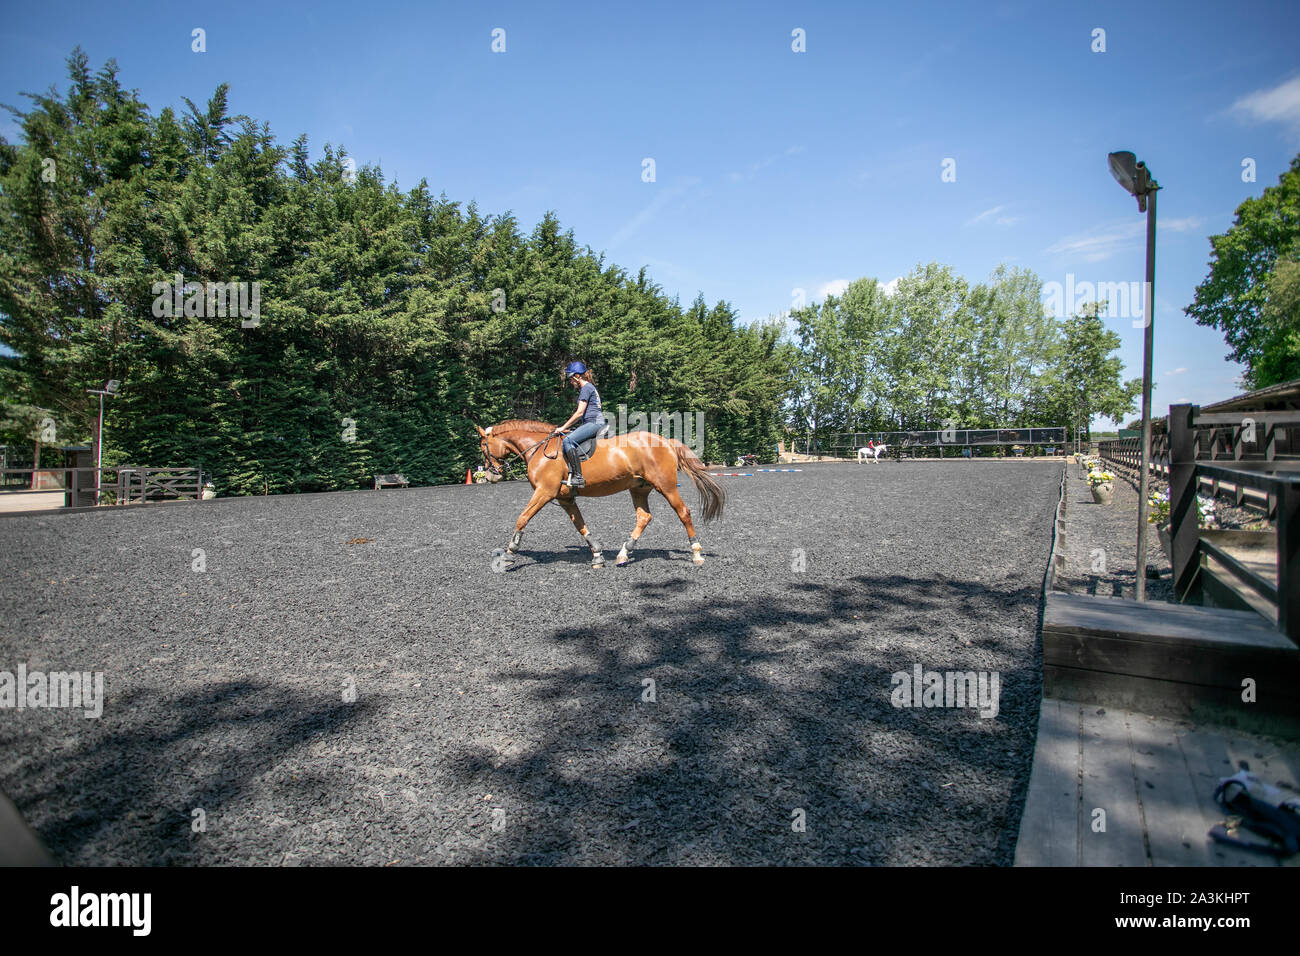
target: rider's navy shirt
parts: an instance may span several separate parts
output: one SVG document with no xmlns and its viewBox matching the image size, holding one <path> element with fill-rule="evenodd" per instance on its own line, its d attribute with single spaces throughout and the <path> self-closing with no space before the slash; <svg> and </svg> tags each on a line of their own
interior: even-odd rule
<svg viewBox="0 0 1300 956">
<path fill-rule="evenodd" d="M 599 394 L 594 385 L 590 383 L 584 383 L 579 391 L 578 402 L 587 401 L 587 405 L 582 419 L 583 423 L 604 421 Z"/>
</svg>

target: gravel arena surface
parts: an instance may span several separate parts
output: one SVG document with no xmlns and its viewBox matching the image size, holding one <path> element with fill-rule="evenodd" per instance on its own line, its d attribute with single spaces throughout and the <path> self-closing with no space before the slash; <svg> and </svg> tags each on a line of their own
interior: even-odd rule
<svg viewBox="0 0 1300 956">
<path fill-rule="evenodd" d="M 661 497 L 631 566 L 612 563 L 635 518 L 628 494 L 579 502 L 610 563 L 598 570 L 561 509 L 546 507 L 526 530 L 519 561 L 501 573 L 491 567 L 530 491 L 525 482 L 246 499 L 0 519 L 0 671 L 104 671 L 106 700 L 99 720 L 68 709 L 0 709 L 0 791 L 8 793 L 60 863 L 73 865 L 316 864 L 1011 864 L 1034 748 L 1041 684 L 1040 601 L 1063 465 L 1059 461 L 802 464 L 803 472 L 720 479 L 729 495 L 723 520 L 699 529 L 707 563 L 693 567 L 682 525 Z M 970 709 L 892 706 L 891 673 L 923 668 L 1000 673 L 1000 710 L 991 720 Z M 683 495 L 696 513 L 699 499 L 682 474 Z"/>
</svg>

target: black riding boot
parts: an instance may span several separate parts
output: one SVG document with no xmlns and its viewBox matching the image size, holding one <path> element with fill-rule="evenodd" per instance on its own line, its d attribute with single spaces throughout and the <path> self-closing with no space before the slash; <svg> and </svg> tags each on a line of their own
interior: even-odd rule
<svg viewBox="0 0 1300 956">
<path fill-rule="evenodd" d="M 579 489 L 585 487 L 585 479 L 583 478 L 578 448 L 575 446 L 565 451 L 565 457 L 569 466 L 570 474 L 567 483 L 571 489 Z"/>
</svg>

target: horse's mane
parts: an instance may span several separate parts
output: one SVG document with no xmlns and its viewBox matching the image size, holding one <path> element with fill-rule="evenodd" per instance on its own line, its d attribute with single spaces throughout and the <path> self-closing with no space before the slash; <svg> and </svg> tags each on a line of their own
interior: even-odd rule
<svg viewBox="0 0 1300 956">
<path fill-rule="evenodd" d="M 543 430 L 550 431 L 554 430 L 554 425 L 534 420 L 518 419 L 504 421 L 493 427 L 493 435 L 505 431 L 538 431 Z"/>
</svg>

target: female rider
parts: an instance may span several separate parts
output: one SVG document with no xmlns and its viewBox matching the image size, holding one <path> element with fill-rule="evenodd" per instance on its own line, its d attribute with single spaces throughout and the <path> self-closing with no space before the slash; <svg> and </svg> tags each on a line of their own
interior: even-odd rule
<svg viewBox="0 0 1300 956">
<path fill-rule="evenodd" d="M 562 447 L 570 472 L 568 483 L 571 489 L 584 488 L 585 484 L 578 455 L 578 445 L 598 434 L 606 424 L 601 408 L 600 396 L 594 385 L 592 373 L 584 363 L 576 360 L 566 367 L 565 374 L 569 383 L 579 391 L 577 408 L 567 421 L 555 431 L 563 436 Z M 580 419 L 582 423 L 570 433 L 568 428 Z"/>
</svg>

